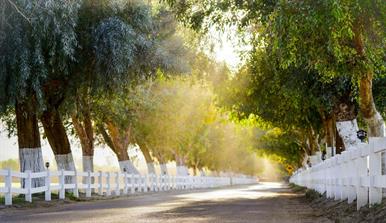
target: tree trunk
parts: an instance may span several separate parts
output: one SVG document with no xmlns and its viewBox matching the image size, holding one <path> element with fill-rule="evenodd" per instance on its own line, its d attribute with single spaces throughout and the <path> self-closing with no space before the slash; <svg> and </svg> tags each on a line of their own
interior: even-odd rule
<svg viewBox="0 0 386 223">
<path fill-rule="evenodd" d="M 355 104 L 353 102 L 349 93 L 345 93 L 347 94 L 341 98 L 339 104 L 336 105 L 334 111 L 336 119 L 336 127 L 339 134 L 343 142 L 345 149 L 349 150 L 355 148 L 361 142 L 357 137 L 358 126 L 356 116 L 357 118 L 357 113 Z"/>
<path fill-rule="evenodd" d="M 323 125 L 325 134 L 326 144 L 326 158 L 329 158 L 334 155 L 333 153 L 335 146 L 335 121 L 333 115 L 328 115 L 323 118 Z"/>
<path fill-rule="evenodd" d="M 195 168 L 197 167 L 193 168 L 193 175 L 196 176 L 197 176 L 197 168 Z"/>
<path fill-rule="evenodd" d="M 176 162 L 176 168 L 177 176 L 187 176 L 189 175 L 189 171 L 185 164 L 185 157 L 181 156 L 176 154 L 175 156 Z"/>
<path fill-rule="evenodd" d="M 129 157 L 127 149 L 128 149 L 129 143 L 129 130 L 123 133 L 112 123 L 108 121 L 107 125 L 108 133 L 101 124 L 100 126 L 99 124 L 99 129 L 106 143 L 113 151 L 116 155 L 118 159 L 119 164 L 121 171 L 125 171 L 130 174 L 139 174 L 139 172 L 135 166 L 134 166 Z"/>
<path fill-rule="evenodd" d="M 124 172 L 126 171 L 129 174 L 140 174 L 136 167 L 134 166 L 129 157 L 127 151 L 122 151 L 125 150 L 121 148 L 119 153 L 116 153 L 118 159 L 119 165 L 121 171 Z"/>
<path fill-rule="evenodd" d="M 206 174 L 203 168 L 201 168 L 199 169 L 200 173 L 200 176 L 206 176 Z"/>
<path fill-rule="evenodd" d="M 83 171 L 86 172 L 91 171 L 89 172 L 94 172 L 93 158 L 94 154 L 94 137 L 92 124 L 90 116 L 84 112 L 83 117 L 83 124 L 80 120 L 74 113 L 72 116 L 72 122 L 81 144 L 82 150 Z"/>
<path fill-rule="evenodd" d="M 167 164 L 167 160 L 165 159 L 165 155 L 156 150 L 154 154 L 160 166 L 160 171 L 161 175 L 168 175 Z"/>
<path fill-rule="evenodd" d="M 372 90 L 372 74 L 368 74 L 360 80 L 360 108 L 364 119 L 368 127 L 368 136 L 373 137 L 386 137 L 385 123 L 381 115 L 377 110 L 373 99 Z"/>
<path fill-rule="evenodd" d="M 55 156 L 56 161 L 58 169 L 59 170 L 75 171 L 76 170 L 72 154 L 70 145 L 66 131 L 61 118 L 60 114 L 56 108 L 51 107 L 42 113 L 41 120 L 46 136 Z M 75 178 L 68 175 L 65 179 L 66 184 L 70 184 L 75 183 Z"/>
<path fill-rule="evenodd" d="M 147 166 L 149 176 L 151 174 L 156 174 L 154 163 L 154 161 L 147 146 L 146 147 L 145 143 L 141 143 L 140 147 L 139 145 L 141 151 L 144 156 Z"/>
<path fill-rule="evenodd" d="M 323 121 L 323 125 L 325 133 L 326 143 L 327 147 L 333 147 L 334 145 L 335 132 L 334 129 L 334 120 L 332 116 L 326 116 L 324 120 Z"/>
<path fill-rule="evenodd" d="M 168 175 L 168 171 L 166 163 L 160 163 L 159 166 L 160 164 L 161 175 Z"/>
<path fill-rule="evenodd" d="M 345 150 L 345 146 L 343 142 L 343 140 L 339 134 L 338 130 L 336 128 L 336 143 L 335 147 L 336 147 L 335 153 L 337 153 L 333 155 L 340 154 Z"/>
<path fill-rule="evenodd" d="M 372 91 L 373 72 L 368 70 L 360 80 L 359 94 L 360 96 L 360 108 L 365 121 L 368 126 L 368 135 L 372 137 L 382 137 L 386 136 L 385 123 L 382 117 L 375 107 Z M 353 29 L 354 35 L 354 45 L 359 58 L 363 58 L 363 60 L 367 59 L 365 52 L 365 47 L 361 27 L 363 25 L 359 19 L 354 25 Z"/>
<path fill-rule="evenodd" d="M 18 141 L 19 151 L 20 171 L 23 172 L 29 170 L 33 172 L 41 172 L 45 171 L 43 161 L 41 146 L 40 136 L 37 117 L 36 113 L 36 109 L 35 100 L 31 99 L 29 102 L 17 103 L 15 107 L 16 111 L 16 118 Z M 44 178 L 34 178 L 32 181 L 32 187 L 40 187 L 45 185 Z M 22 179 L 21 184 L 24 189 L 25 186 L 25 181 Z"/>
</svg>

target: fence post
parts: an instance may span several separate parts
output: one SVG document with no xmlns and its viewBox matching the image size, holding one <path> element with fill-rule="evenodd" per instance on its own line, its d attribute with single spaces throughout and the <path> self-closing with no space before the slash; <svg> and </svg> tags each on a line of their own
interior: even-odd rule
<svg viewBox="0 0 386 223">
<path fill-rule="evenodd" d="M 160 176 L 157 176 L 157 191 L 162 191 L 161 185 L 162 187 L 161 183 L 162 185 L 162 180 L 161 179 L 162 175 L 158 175 Z"/>
<path fill-rule="evenodd" d="M 148 187 L 147 182 L 148 176 L 146 175 L 144 175 L 144 192 L 147 192 L 148 191 Z"/>
<path fill-rule="evenodd" d="M 376 204 L 380 204 L 382 201 L 382 188 L 380 187 L 376 187 L 375 182 L 375 178 L 382 175 L 382 163 L 381 154 L 380 152 L 376 153 L 374 152 L 375 150 L 375 142 L 376 140 L 372 138 L 369 138 L 369 145 L 370 149 L 369 154 L 369 174 L 370 178 L 369 197 L 369 202 L 370 206 L 372 206 Z"/>
<path fill-rule="evenodd" d="M 51 201 L 51 187 L 50 183 L 51 185 L 50 172 L 48 168 L 47 167 L 45 182 L 46 189 L 45 194 L 45 201 Z"/>
<path fill-rule="evenodd" d="M 64 171 L 62 168 L 60 171 L 59 180 L 59 184 L 60 188 L 59 193 L 59 199 L 65 199 L 65 180 Z"/>
<path fill-rule="evenodd" d="M 115 186 L 116 184 L 115 191 L 115 195 L 118 196 L 120 195 L 120 189 L 119 180 L 120 172 L 116 172 L 115 175 L 116 175 L 115 178 Z"/>
<path fill-rule="evenodd" d="M 341 183 L 342 173 L 341 163 L 340 160 L 341 154 L 338 154 L 334 157 L 336 157 L 335 164 L 335 174 L 336 172 L 335 178 L 336 176 L 335 181 L 336 188 L 335 191 L 335 200 L 340 200 L 341 196 L 341 192 L 342 188 L 340 184 Z"/>
<path fill-rule="evenodd" d="M 130 190 L 131 194 L 134 194 L 135 192 L 135 184 L 134 180 L 135 180 L 134 174 L 131 174 L 129 175 L 130 179 Z"/>
<path fill-rule="evenodd" d="M 106 196 L 111 196 L 110 180 L 110 172 L 107 172 L 106 175 Z"/>
<path fill-rule="evenodd" d="M 103 183 L 102 181 L 103 175 L 102 171 L 98 171 L 98 193 L 99 195 L 103 195 Z"/>
<path fill-rule="evenodd" d="M 155 190 L 155 183 L 154 185 L 155 182 L 154 177 L 155 179 L 155 174 L 151 174 L 150 177 L 150 190 L 154 192 Z"/>
<path fill-rule="evenodd" d="M 32 181 L 31 170 L 27 170 L 26 173 L 27 173 L 27 177 L 26 181 L 25 188 L 27 191 L 25 195 L 25 200 L 29 202 L 32 202 L 32 195 L 31 191 L 32 187 Z"/>
<path fill-rule="evenodd" d="M 171 186 L 170 180 L 170 176 L 169 175 L 165 175 L 167 184 L 166 189 L 169 190 L 170 190 L 170 184 Z"/>
<path fill-rule="evenodd" d="M 164 175 L 161 174 L 159 178 L 159 182 L 160 186 L 159 185 L 160 191 L 164 191 Z"/>
<path fill-rule="evenodd" d="M 91 197 L 91 172 L 89 171 L 87 171 L 87 186 L 86 193 L 86 197 Z"/>
<path fill-rule="evenodd" d="M 7 192 L 5 194 L 5 205 L 12 205 L 12 173 L 11 169 L 7 169 L 7 174 L 5 178 L 5 187 L 7 188 Z"/>
<path fill-rule="evenodd" d="M 128 193 L 128 184 L 127 173 L 128 172 L 124 171 L 124 194 L 127 195 Z"/>
<path fill-rule="evenodd" d="M 346 161 L 347 159 L 347 180 L 348 178 L 347 196 L 349 205 L 351 203 L 357 198 L 358 192 L 360 185 L 358 185 L 358 181 L 356 179 L 361 179 L 360 178 L 359 173 L 360 172 L 360 168 L 362 168 L 361 152 L 360 148 L 355 148 L 349 151 L 348 150 Z M 354 178 L 356 182 L 357 183 L 351 182 Z"/>
<path fill-rule="evenodd" d="M 345 185 L 345 180 L 347 176 L 348 169 L 347 164 L 347 155 L 348 151 L 346 150 L 341 153 L 340 159 L 341 165 L 340 163 L 341 168 L 340 183 L 341 183 L 340 196 L 340 200 L 344 200 L 348 198 L 348 187 L 349 186 Z"/>
<path fill-rule="evenodd" d="M 359 155 L 360 155 L 355 164 L 357 176 L 357 185 L 356 189 L 357 197 L 357 210 L 359 210 L 361 206 L 362 207 L 367 205 L 369 200 L 368 198 L 369 196 L 368 187 L 360 183 L 364 183 L 359 180 L 363 177 L 367 177 L 368 175 L 367 162 L 367 156 L 362 156 L 362 152 L 366 152 L 366 149 L 370 154 L 371 152 L 368 144 L 360 144 L 357 149 L 358 149 Z M 370 180 L 371 182 L 371 178 L 370 176 Z"/>
<path fill-rule="evenodd" d="M 79 198 L 79 194 L 78 179 L 78 174 L 77 170 L 74 170 L 74 176 L 75 180 L 74 184 L 75 184 L 74 192 L 74 196 L 77 198 Z"/>
</svg>

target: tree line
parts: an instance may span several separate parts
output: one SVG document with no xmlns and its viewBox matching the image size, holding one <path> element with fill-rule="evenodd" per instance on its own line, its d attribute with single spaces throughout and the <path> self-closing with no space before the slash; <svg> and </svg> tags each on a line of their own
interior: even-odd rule
<svg viewBox="0 0 386 223">
<path fill-rule="evenodd" d="M 284 141 L 276 140 L 269 142 L 267 146 L 275 145 L 276 153 L 306 161 L 308 156 L 318 151 L 326 152 L 326 148 L 335 148 L 336 154 L 357 146 L 360 142 L 356 134 L 359 128 L 366 130 L 369 137 L 385 137 L 386 102 L 385 41 L 385 24 L 386 6 L 382 1 L 366 0 L 343 1 L 335 0 L 294 1 L 272 0 L 242 1 L 195 1 L 165 0 L 171 6 L 178 17 L 185 25 L 203 33 L 215 27 L 221 31 L 229 27 L 236 27 L 242 43 L 250 45 L 252 49 L 246 53 L 246 63 L 242 66 L 233 80 L 229 84 L 229 97 L 224 98 L 224 103 L 242 118 L 252 114 L 256 115 L 273 126 L 280 129 Z"/>
<path fill-rule="evenodd" d="M 34 1 L 14 0 L 4 4 L 6 23 L 0 30 L 4 35 L 0 43 L 0 116 L 10 135 L 16 134 L 18 139 L 20 171 L 40 172 L 44 170 L 40 136 L 46 137 L 54 154 L 58 169 L 76 170 L 73 158 L 69 138 L 71 134 L 78 138 L 82 149 L 83 171 L 93 171 L 94 148 L 98 144 L 107 145 L 117 156 L 121 170 L 130 173 L 138 173 L 127 152 L 129 145 L 138 145 L 146 160 L 149 173 L 155 173 L 155 162 L 160 164 L 162 174 L 167 174 L 166 163 L 175 160 L 177 167 L 177 174 L 188 175 L 188 168 L 193 168 L 197 173 L 205 168 L 214 171 L 230 171 L 252 174 L 256 173 L 256 155 L 251 147 L 257 131 L 254 125 L 242 125 L 219 107 L 211 84 L 198 75 L 216 69 L 217 64 L 187 41 L 189 31 L 178 24 L 172 11 L 164 4 L 151 4 L 140 1 L 80 0 L 64 1 L 60 0 Z M 44 185 L 43 179 L 33 179 L 33 187 Z M 69 184 L 74 181 L 73 177 L 66 177 Z M 204 62 L 208 66 L 200 67 Z"/>
</svg>

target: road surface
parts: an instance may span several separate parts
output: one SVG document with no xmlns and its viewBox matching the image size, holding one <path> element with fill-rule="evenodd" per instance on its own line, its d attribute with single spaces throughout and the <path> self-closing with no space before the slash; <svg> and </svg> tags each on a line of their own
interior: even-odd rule
<svg viewBox="0 0 386 223">
<path fill-rule="evenodd" d="M 0 222 L 30 222 L 34 223 L 51 222 L 61 222 L 65 223 L 72 222 L 108 223 L 112 222 L 155 223 L 163 222 L 172 223 L 182 222 L 191 223 L 242 223 L 247 222 L 268 223 L 272 222 L 283 223 L 302 222 L 306 223 L 329 222 L 328 220 L 317 216 L 317 213 L 304 202 L 300 195 L 292 193 L 285 185 L 278 183 L 262 183 L 257 185 L 239 186 L 208 190 L 190 191 L 175 191 L 140 195 L 107 200 L 80 202 L 59 205 L 55 207 L 23 209 L 5 209 L 0 212 Z"/>
</svg>

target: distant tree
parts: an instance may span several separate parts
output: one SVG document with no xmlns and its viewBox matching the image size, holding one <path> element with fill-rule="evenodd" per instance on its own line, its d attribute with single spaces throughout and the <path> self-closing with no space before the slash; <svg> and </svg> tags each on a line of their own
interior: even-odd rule
<svg viewBox="0 0 386 223">
<path fill-rule="evenodd" d="M 7 159 L 9 160 L 0 161 L 0 169 L 10 169 L 14 171 L 19 171 L 20 169 L 19 163 L 17 159 Z"/>
</svg>

